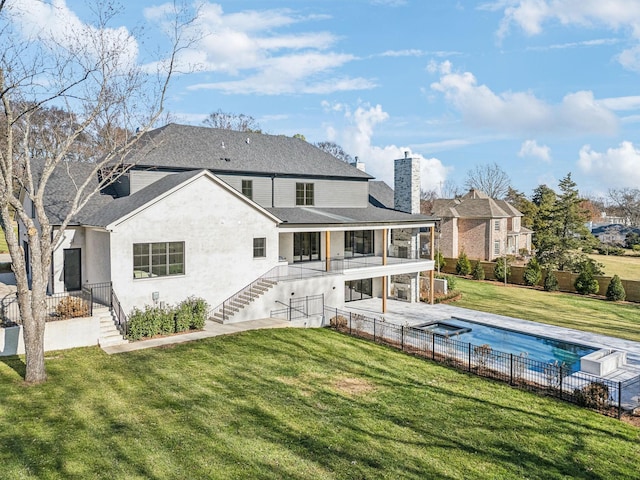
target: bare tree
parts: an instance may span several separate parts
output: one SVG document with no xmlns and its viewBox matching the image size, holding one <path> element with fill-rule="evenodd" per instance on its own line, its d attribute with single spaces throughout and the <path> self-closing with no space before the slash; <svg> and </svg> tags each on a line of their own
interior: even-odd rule
<svg viewBox="0 0 640 480">
<path fill-rule="evenodd" d="M 439 198 L 436 190 L 434 189 L 424 190 L 426 189 L 421 189 L 420 196 L 420 213 L 428 215 L 432 213 L 434 201 Z"/>
<path fill-rule="evenodd" d="M 440 183 L 439 189 L 440 193 L 439 198 L 450 199 L 457 198 L 463 195 L 460 188 L 454 181 L 448 179 Z"/>
<path fill-rule="evenodd" d="M 334 142 L 328 141 L 323 141 L 315 144 L 315 146 L 327 153 L 331 154 L 336 158 L 347 163 L 352 163 L 353 159 L 342 147 Z"/>
<path fill-rule="evenodd" d="M 0 221 L 7 240 L 17 287 L 17 298 L 23 330 L 26 355 L 26 383 L 38 383 L 46 380 L 44 357 L 45 304 L 52 254 L 61 241 L 70 222 L 107 181 L 97 182 L 98 173 L 106 167 L 122 172 L 122 159 L 140 137 L 129 132 L 143 133 L 151 128 L 162 112 L 169 81 L 176 68 L 176 57 L 185 44 L 184 30 L 191 25 L 194 17 L 175 4 L 172 19 L 167 29 L 171 36 L 171 47 L 152 73 L 137 63 L 137 45 L 131 34 L 123 29 L 111 29 L 107 27 L 117 9 L 109 1 L 93 4 L 94 22 L 90 25 L 68 28 L 63 36 L 55 36 L 42 31 L 32 35 L 15 27 L 16 4 L 0 4 L 0 35 L 4 49 L 0 57 Z M 59 172 L 66 172 L 75 194 L 60 209 L 61 217 L 53 224 L 47 213 L 46 194 L 54 187 L 51 181 Z M 12 228 L 13 212 L 26 229 L 26 239 L 19 239 Z M 25 241 L 29 252 L 28 263 L 20 241 Z M 83 166 L 84 177 L 77 174 L 79 165 Z"/>
<path fill-rule="evenodd" d="M 218 111 L 210 113 L 208 117 L 202 122 L 206 127 L 246 132 L 262 133 L 260 126 L 252 116 L 243 114 L 238 114 L 223 112 L 220 108 Z"/>
<path fill-rule="evenodd" d="M 630 225 L 635 227 L 640 225 L 640 189 L 636 188 L 623 188 L 621 189 L 610 189 L 608 193 L 609 198 L 616 209 L 626 220 Z"/>
<path fill-rule="evenodd" d="M 469 190 L 474 189 L 482 191 L 492 198 L 501 199 L 507 195 L 511 182 L 508 174 L 495 162 L 491 164 L 477 165 L 474 169 L 468 170 L 464 186 Z"/>
</svg>

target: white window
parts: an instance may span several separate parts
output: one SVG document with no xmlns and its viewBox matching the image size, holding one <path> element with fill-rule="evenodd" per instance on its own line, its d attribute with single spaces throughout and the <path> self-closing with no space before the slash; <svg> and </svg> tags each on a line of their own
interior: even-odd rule
<svg viewBox="0 0 640 480">
<path fill-rule="evenodd" d="M 262 258 L 266 257 L 266 238 L 254 238 L 253 241 L 253 257 L 256 258 Z"/>
<path fill-rule="evenodd" d="M 133 274 L 134 278 L 143 278 L 163 276 L 180 275 L 185 274 L 184 249 L 184 242 L 159 242 L 157 243 L 139 243 L 133 245 Z"/>
<path fill-rule="evenodd" d="M 496 231 L 500 231 L 501 229 L 501 221 L 499 220 L 495 220 L 494 223 L 494 230 Z"/>
<path fill-rule="evenodd" d="M 498 256 L 499 254 L 500 256 L 500 242 L 501 241 L 498 240 L 494 241 L 494 255 Z"/>
</svg>

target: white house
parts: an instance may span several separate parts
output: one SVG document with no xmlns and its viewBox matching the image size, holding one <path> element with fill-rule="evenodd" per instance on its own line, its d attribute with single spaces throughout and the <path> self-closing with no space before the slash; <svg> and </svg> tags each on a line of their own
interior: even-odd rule
<svg viewBox="0 0 640 480">
<path fill-rule="evenodd" d="M 420 272 L 430 271 L 433 279 L 433 260 L 420 258 L 420 234 L 433 238 L 434 217 L 418 215 L 420 185 L 418 160 L 409 158 L 397 160 L 394 205 L 389 205 L 388 192 L 376 199 L 376 192 L 386 191 L 366 173 L 339 160 L 304 141 L 295 138 L 171 124 L 145 134 L 127 158 L 126 173 L 109 183 L 77 216 L 54 253 L 49 293 L 77 290 L 87 285 L 110 282 L 125 311 L 159 302 L 174 304 L 190 296 L 204 297 L 212 307 L 222 306 L 225 301 L 262 279 L 270 284 L 251 305 L 228 309 L 221 322 L 269 316 L 270 312 L 294 298 L 323 294 L 327 304 L 338 307 L 349 301 L 372 297 L 384 299 L 392 297 L 417 302 L 420 288 Z M 82 178 L 89 166 L 78 162 L 71 168 L 58 168 L 51 179 L 46 208 L 53 225 L 59 224 L 73 192 L 74 177 Z M 113 178 L 113 170 L 102 170 L 101 178 Z M 26 240 L 24 228 L 19 224 L 19 235 Z"/>
</svg>

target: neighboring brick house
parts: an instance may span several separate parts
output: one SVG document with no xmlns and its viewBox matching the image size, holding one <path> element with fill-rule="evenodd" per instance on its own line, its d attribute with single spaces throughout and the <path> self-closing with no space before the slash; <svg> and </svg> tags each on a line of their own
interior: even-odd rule
<svg viewBox="0 0 640 480">
<path fill-rule="evenodd" d="M 439 249 L 443 256 L 449 258 L 457 258 L 463 250 L 470 259 L 477 259 L 490 261 L 505 254 L 514 255 L 519 254 L 522 250 L 531 251 L 531 243 L 532 233 L 530 229 L 521 226 L 522 213 L 505 201 L 493 199 L 483 192 L 478 190 L 471 190 L 461 198 L 451 199 L 438 199 L 434 201 L 432 214 L 441 218 L 441 225 L 439 237 Z"/>
</svg>

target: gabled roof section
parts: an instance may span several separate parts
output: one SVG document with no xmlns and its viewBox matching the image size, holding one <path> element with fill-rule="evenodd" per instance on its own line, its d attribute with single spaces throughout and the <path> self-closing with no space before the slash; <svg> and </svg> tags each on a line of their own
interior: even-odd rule
<svg viewBox="0 0 640 480">
<path fill-rule="evenodd" d="M 250 204 L 259 211 L 279 223 L 279 219 L 216 177 L 207 170 L 201 169 L 168 175 L 129 196 L 115 199 L 106 207 L 96 212 L 84 221 L 86 225 L 105 228 L 109 228 L 125 220 L 151 204 L 159 201 L 176 190 L 200 177 L 204 176 L 240 199 Z"/>
<path fill-rule="evenodd" d="M 207 169 L 215 173 L 241 173 L 274 174 L 301 176 L 344 178 L 367 180 L 373 177 L 338 159 L 301 139 L 279 135 L 271 135 L 175 124 L 170 124 L 143 134 L 131 153 L 126 156 L 125 163 L 135 164 L 137 168 L 196 169 Z"/>
<path fill-rule="evenodd" d="M 483 192 L 478 190 L 472 190 L 462 197 L 455 199 L 438 199 L 434 201 L 432 214 L 445 218 L 502 218 L 521 217 L 523 214 L 507 202 L 502 200 L 495 200 L 491 198 Z"/>
</svg>

